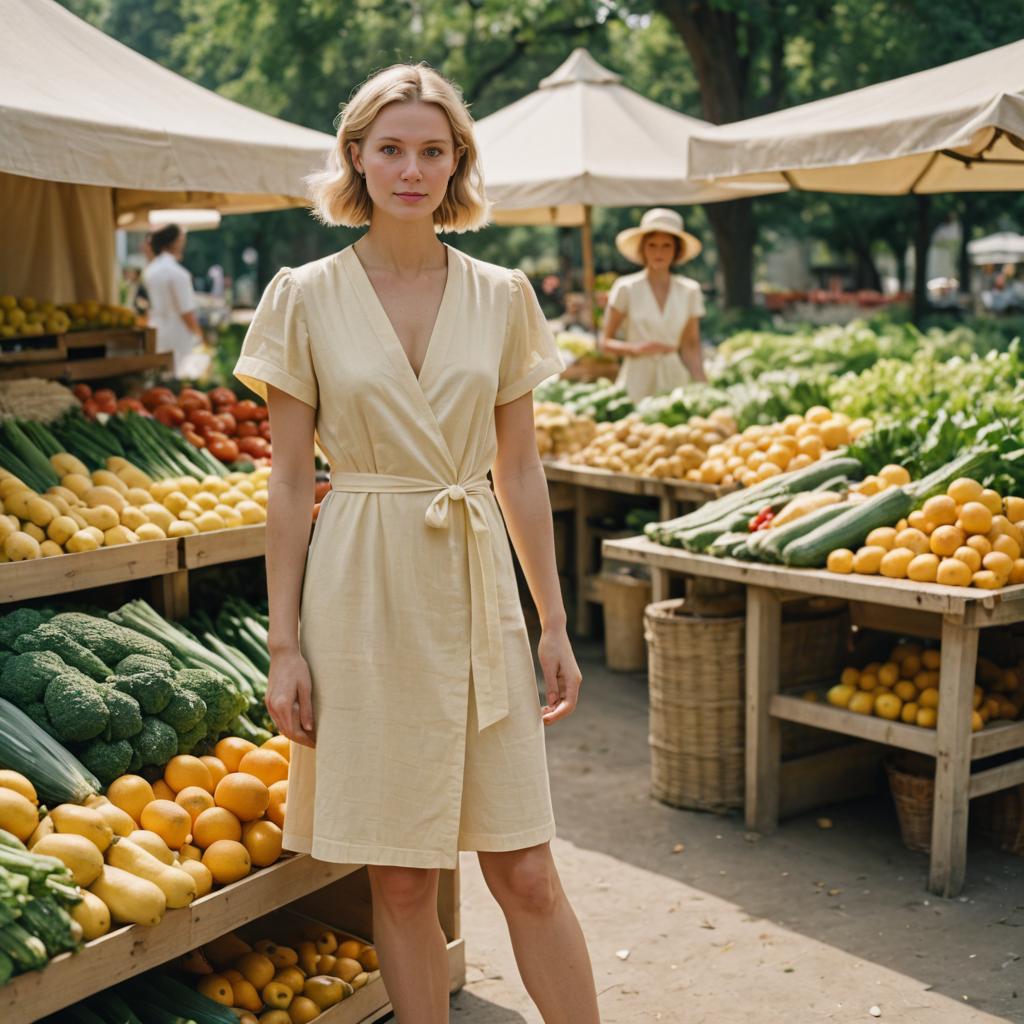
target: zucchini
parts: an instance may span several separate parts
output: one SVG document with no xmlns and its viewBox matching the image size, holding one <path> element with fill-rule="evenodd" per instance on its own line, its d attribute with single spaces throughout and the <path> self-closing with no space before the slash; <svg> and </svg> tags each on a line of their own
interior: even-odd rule
<svg viewBox="0 0 1024 1024">
<path fill-rule="evenodd" d="M 43 800 L 57 804 L 66 802 L 80 804 L 90 797 L 99 794 L 100 782 L 69 752 L 12 703 L 0 698 L 0 766 L 18 771 L 29 779 Z"/>
<path fill-rule="evenodd" d="M 74 937 L 71 919 L 64 910 L 45 897 L 37 897 L 26 902 L 23 906 L 19 923 L 31 934 L 37 936 L 44 944 L 48 954 L 51 958 L 61 952 L 75 950 L 79 944 Z"/>
<path fill-rule="evenodd" d="M 215 1002 L 160 971 L 155 971 L 129 982 L 127 988 L 131 994 L 132 1004 L 136 1005 L 136 997 L 150 1005 L 146 1007 L 147 1012 L 139 1014 L 147 1024 L 152 1020 L 156 1024 L 171 1024 L 167 1018 L 158 1021 L 152 1014 L 152 1006 L 174 1006 L 182 1016 L 201 1024 L 237 1024 L 237 1018 L 230 1009 Z"/>
<path fill-rule="evenodd" d="M 722 534 L 709 546 L 707 553 L 715 557 L 731 557 L 731 552 L 740 544 L 745 545 L 750 534 L 749 532 L 730 531 Z"/>
<path fill-rule="evenodd" d="M 105 1024 L 143 1024 L 132 1009 L 118 993 L 117 991 L 108 989 L 98 994 L 90 1000 L 90 1008 L 104 1019 Z"/>
<path fill-rule="evenodd" d="M 14 972 L 14 966 L 10 957 L 5 953 L 0 950 L 0 988 L 10 980 Z"/>
<path fill-rule="evenodd" d="M 908 515 L 913 510 L 915 499 L 906 487 L 892 487 L 857 505 L 849 507 L 841 514 L 823 523 L 787 545 L 782 552 L 783 562 L 790 567 L 823 567 L 831 550 L 849 548 L 855 550 L 861 546 L 869 533 L 877 527 L 890 526 Z"/>
<path fill-rule="evenodd" d="M 0 845 L 12 849 L 27 852 L 27 848 L 25 844 L 10 832 L 4 829 L 0 828 Z"/>
<path fill-rule="evenodd" d="M 48 963 L 49 959 L 44 943 L 37 937 L 32 935 L 17 923 L 11 923 L 0 929 L 0 951 L 6 954 L 20 971 L 35 970 L 40 969 Z"/>
<path fill-rule="evenodd" d="M 804 536 L 821 525 L 835 519 L 853 506 L 835 504 L 818 509 L 808 513 L 796 520 L 778 527 L 763 531 L 764 537 L 753 549 L 755 557 L 762 561 L 779 564 L 783 561 L 783 551 L 787 545 Z"/>
</svg>

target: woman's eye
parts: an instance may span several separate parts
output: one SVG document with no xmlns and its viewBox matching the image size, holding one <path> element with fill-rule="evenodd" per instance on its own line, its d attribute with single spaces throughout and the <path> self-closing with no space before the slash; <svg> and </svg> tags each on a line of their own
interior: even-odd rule
<svg viewBox="0 0 1024 1024">
<path fill-rule="evenodd" d="M 380 151 L 387 155 L 391 155 L 397 152 L 397 147 L 393 145 L 387 144 L 382 147 Z"/>
<path fill-rule="evenodd" d="M 435 157 L 441 155 L 441 150 L 437 147 L 428 147 L 426 151 L 427 155 Z"/>
</svg>

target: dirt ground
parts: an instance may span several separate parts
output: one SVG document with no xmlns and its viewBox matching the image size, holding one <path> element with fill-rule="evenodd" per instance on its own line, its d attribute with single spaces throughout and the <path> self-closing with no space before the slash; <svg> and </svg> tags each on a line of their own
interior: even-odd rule
<svg viewBox="0 0 1024 1024">
<path fill-rule="evenodd" d="M 573 718 L 547 731 L 548 753 L 558 832 L 553 848 L 565 886 L 588 938 L 604 1024 L 659 1021 L 690 1024 L 790 1024 L 883 1020 L 912 1024 L 968 1024 L 1024 1020 L 1024 861 L 971 842 L 965 891 L 954 901 L 934 897 L 925 890 L 927 858 L 903 849 L 889 798 L 837 805 L 784 823 L 772 837 L 748 834 L 741 819 L 672 809 L 650 798 L 645 676 L 609 673 L 597 644 L 579 649 L 585 677 L 584 699 Z M 467 984 L 451 1001 L 451 1020 L 460 1024 L 537 1024 L 541 1019 L 519 980 L 501 913 L 485 888 L 474 854 L 463 854 L 462 924 L 467 953 Z M 819 828 L 818 816 L 831 818 L 833 828 Z"/>
</svg>

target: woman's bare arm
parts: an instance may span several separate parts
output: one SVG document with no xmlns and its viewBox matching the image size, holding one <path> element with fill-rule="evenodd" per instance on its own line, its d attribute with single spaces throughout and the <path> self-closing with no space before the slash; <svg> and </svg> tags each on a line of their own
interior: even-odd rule
<svg viewBox="0 0 1024 1024">
<path fill-rule="evenodd" d="M 683 362 L 695 381 L 707 381 L 701 351 L 700 326 L 700 317 L 694 316 L 687 321 L 681 334 L 680 347 L 680 354 Z"/>
<path fill-rule="evenodd" d="M 622 356 L 634 356 L 672 351 L 671 346 L 666 344 L 652 341 L 642 342 L 626 342 L 615 339 L 614 335 L 618 330 L 625 318 L 624 314 L 609 306 L 607 309 L 598 348 L 608 354 Z"/>
<path fill-rule="evenodd" d="M 496 408 L 497 455 L 492 471 L 495 493 L 541 620 L 542 634 L 538 653 L 545 680 L 547 705 L 543 709 L 543 722 L 550 724 L 571 713 L 576 706 L 582 679 L 567 635 L 566 618 L 556 566 L 551 511 L 546 478 L 536 447 L 532 393 Z"/>
<path fill-rule="evenodd" d="M 315 486 L 314 458 L 315 409 L 275 387 L 268 387 L 268 405 L 274 440 L 274 463 L 269 485 L 266 549 L 266 561 L 270 624 L 269 643 L 271 666 L 266 702 L 271 715 L 281 732 L 295 742 L 314 746 L 314 727 L 309 670 L 299 650 L 299 611 Z"/>
</svg>

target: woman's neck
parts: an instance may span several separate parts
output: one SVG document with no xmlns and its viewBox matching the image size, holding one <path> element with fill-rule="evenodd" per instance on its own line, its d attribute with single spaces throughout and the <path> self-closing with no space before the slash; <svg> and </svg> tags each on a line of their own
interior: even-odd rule
<svg viewBox="0 0 1024 1024">
<path fill-rule="evenodd" d="M 400 274 L 415 275 L 425 270 L 436 269 L 447 259 L 444 246 L 437 237 L 432 223 L 427 221 L 414 223 L 400 222 L 392 218 L 373 215 L 369 231 L 356 243 L 361 259 L 369 268 L 387 270 Z"/>
<path fill-rule="evenodd" d="M 671 270 L 668 268 L 660 268 L 645 267 L 645 273 L 649 280 L 653 283 L 663 284 L 669 280 L 671 276 Z"/>
</svg>

